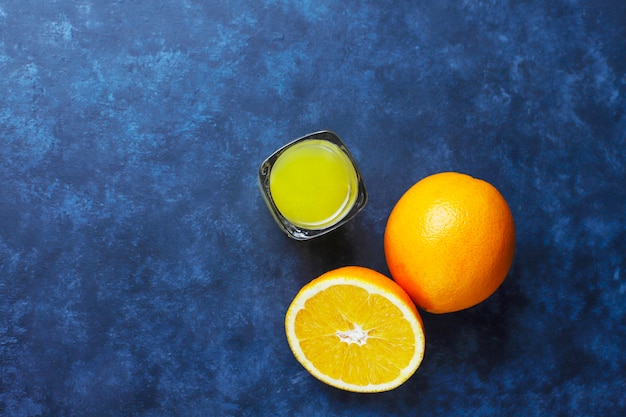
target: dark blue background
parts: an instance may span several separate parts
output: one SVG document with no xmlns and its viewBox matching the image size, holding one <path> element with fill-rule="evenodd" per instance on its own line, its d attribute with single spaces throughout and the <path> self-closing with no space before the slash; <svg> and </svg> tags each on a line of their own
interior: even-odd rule
<svg viewBox="0 0 626 417">
<path fill-rule="evenodd" d="M 624 0 L 394 1 L 198 1 L 3 0 L 0 7 L 0 415 L 11 416 L 623 416 L 626 412 L 626 6 Z M 329 269 L 355 263 L 387 273 L 382 244 L 386 218 L 399 196 L 419 178 L 445 169 L 464 172 L 495 184 L 510 203 L 518 227 L 517 253 L 509 278 L 493 297 L 473 309 L 446 315 L 423 314 L 428 344 L 423 365 L 406 384 L 389 393 L 366 395 L 341 392 L 316 381 L 294 360 L 283 334 L 284 312 L 301 285 Z M 356 220 L 327 236 L 308 242 L 294 242 L 281 233 L 264 205 L 256 181 L 257 167 L 266 156 L 292 139 L 320 129 L 332 129 L 343 138 L 360 165 L 371 200 Z"/>
</svg>

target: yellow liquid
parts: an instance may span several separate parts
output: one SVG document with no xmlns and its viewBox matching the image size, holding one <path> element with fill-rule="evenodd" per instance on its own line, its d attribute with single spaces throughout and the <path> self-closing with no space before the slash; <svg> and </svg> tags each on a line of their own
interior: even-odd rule
<svg viewBox="0 0 626 417">
<path fill-rule="evenodd" d="M 355 203 L 358 191 L 358 180 L 356 170 L 347 155 L 334 143 L 323 140 L 309 139 L 298 143 L 290 147 L 281 154 L 275 162 L 270 172 L 269 185 L 271 195 L 276 207 L 287 220 L 296 226 L 311 229 L 323 229 L 340 221 L 350 210 Z"/>
</svg>

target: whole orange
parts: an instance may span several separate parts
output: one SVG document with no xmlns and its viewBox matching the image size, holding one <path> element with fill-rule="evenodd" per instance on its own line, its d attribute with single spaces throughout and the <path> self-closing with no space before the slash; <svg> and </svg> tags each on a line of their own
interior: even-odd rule
<svg viewBox="0 0 626 417">
<path fill-rule="evenodd" d="M 483 301 L 493 294 L 503 282 L 511 267 L 515 249 L 515 228 L 511 210 L 498 190 L 487 182 L 458 172 L 443 172 L 426 177 L 415 184 L 400 198 L 389 216 L 384 235 L 384 247 L 387 264 L 392 277 L 410 296 L 417 306 L 431 313 L 444 313 L 457 311 L 471 307 Z"/>
</svg>

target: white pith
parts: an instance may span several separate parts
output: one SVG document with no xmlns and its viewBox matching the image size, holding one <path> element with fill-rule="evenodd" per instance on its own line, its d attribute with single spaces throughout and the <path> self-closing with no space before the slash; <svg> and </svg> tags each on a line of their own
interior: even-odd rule
<svg viewBox="0 0 626 417">
<path fill-rule="evenodd" d="M 342 342 L 349 344 L 358 344 L 360 347 L 367 343 L 368 335 L 368 331 L 363 330 L 359 325 L 354 324 L 353 329 L 346 331 L 337 331 L 336 334 Z"/>
</svg>

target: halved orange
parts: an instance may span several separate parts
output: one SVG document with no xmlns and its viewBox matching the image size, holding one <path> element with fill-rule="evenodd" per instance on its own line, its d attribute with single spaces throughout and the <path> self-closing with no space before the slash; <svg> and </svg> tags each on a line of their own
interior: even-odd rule
<svg viewBox="0 0 626 417">
<path fill-rule="evenodd" d="M 340 389 L 356 392 L 380 392 L 394 389 L 410 378 L 422 362 L 425 346 L 423 323 L 415 306 L 406 292 L 392 280 L 372 269 L 355 266 L 347 266 L 327 272 L 303 287 L 293 300 L 286 313 L 285 324 L 288 343 L 296 359 L 315 377 L 323 382 Z"/>
</svg>

